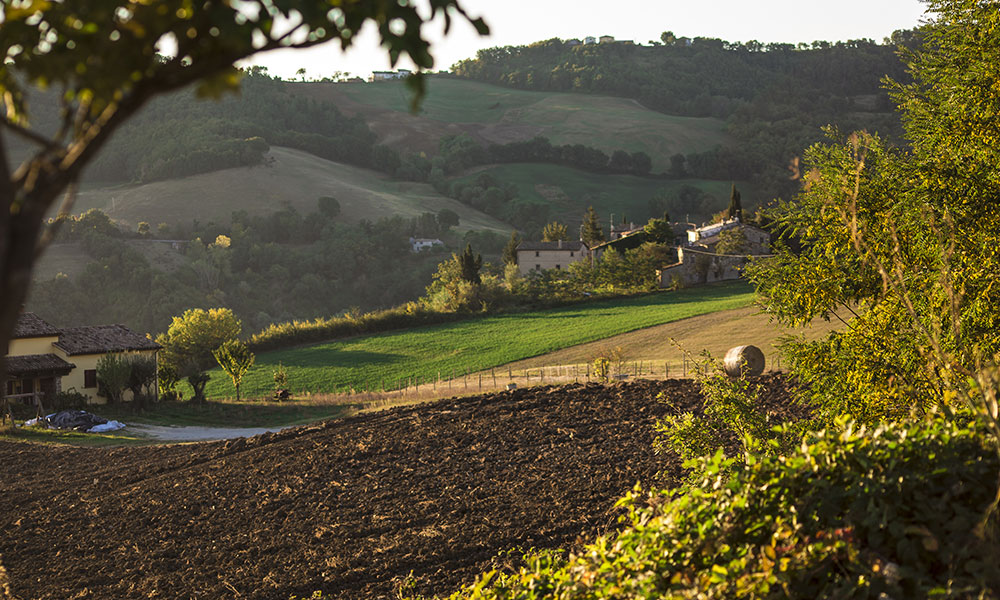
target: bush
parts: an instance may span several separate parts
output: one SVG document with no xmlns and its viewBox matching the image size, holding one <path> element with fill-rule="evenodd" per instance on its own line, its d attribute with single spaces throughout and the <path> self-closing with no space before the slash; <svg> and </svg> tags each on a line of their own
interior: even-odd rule
<svg viewBox="0 0 1000 600">
<path fill-rule="evenodd" d="M 993 499 L 999 463 L 983 432 L 939 420 L 926 423 L 884 426 L 870 432 L 841 421 L 838 429 L 812 434 L 798 450 L 783 457 L 766 457 L 750 462 L 731 478 L 725 475 L 733 463 L 721 454 L 687 463 L 701 475 L 681 494 L 656 492 L 645 503 L 638 488 L 618 502 L 628 510 L 625 529 L 615 539 L 601 538 L 567 561 L 549 555 L 531 556 L 517 574 L 490 573 L 451 598 L 840 598 L 997 597 L 1000 572 L 994 526 L 984 532 L 980 519 Z"/>
<path fill-rule="evenodd" d="M 48 408 L 56 412 L 63 410 L 76 410 L 85 409 L 88 404 L 88 396 L 79 392 L 73 387 L 58 393 L 51 397 L 51 406 Z"/>
</svg>

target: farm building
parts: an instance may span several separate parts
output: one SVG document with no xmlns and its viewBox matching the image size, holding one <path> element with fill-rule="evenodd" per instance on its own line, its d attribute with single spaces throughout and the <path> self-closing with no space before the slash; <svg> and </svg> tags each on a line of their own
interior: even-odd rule
<svg viewBox="0 0 1000 600">
<path fill-rule="evenodd" d="M 589 251 L 585 243 L 581 241 L 560 241 L 550 242 L 523 242 L 517 246 L 517 261 L 521 274 L 525 275 L 532 271 L 540 271 L 552 269 L 565 269 L 570 264 L 588 257 Z"/>
<path fill-rule="evenodd" d="M 396 71 L 373 71 L 369 79 L 369 82 L 374 82 L 387 81 L 407 78 L 411 73 L 411 71 L 406 69 L 400 69 Z"/>
<path fill-rule="evenodd" d="M 20 315 L 6 357 L 8 380 L 2 391 L 6 397 L 34 404 L 38 400 L 44 403 L 53 396 L 63 391 L 72 389 L 85 395 L 90 403 L 101 403 L 106 400 L 98 393 L 96 371 L 98 361 L 107 354 L 128 352 L 148 356 L 155 361 L 160 345 L 122 325 L 89 326 L 60 329 L 52 326 L 33 313 L 27 312 Z M 130 393 L 126 392 L 125 398 L 130 400 Z"/>
<path fill-rule="evenodd" d="M 678 261 L 657 271 L 661 289 L 681 285 L 693 285 L 740 278 L 748 256 L 769 253 L 770 234 L 760 228 L 742 223 L 737 219 L 729 219 L 689 230 L 687 244 L 677 247 Z M 728 242 L 737 248 L 736 252 L 718 253 L 719 245 L 726 237 Z"/>
<path fill-rule="evenodd" d="M 435 238 L 431 239 L 429 238 L 418 238 L 410 237 L 409 242 L 411 245 L 412 252 L 419 253 L 421 250 L 430 249 L 436 246 L 444 247 L 444 244 L 442 240 Z"/>
</svg>

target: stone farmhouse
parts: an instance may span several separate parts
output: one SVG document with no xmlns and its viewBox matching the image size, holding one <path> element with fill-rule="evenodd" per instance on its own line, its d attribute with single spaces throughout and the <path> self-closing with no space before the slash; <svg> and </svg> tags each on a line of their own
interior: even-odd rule
<svg viewBox="0 0 1000 600">
<path fill-rule="evenodd" d="M 533 271 L 540 271 L 552 269 L 565 269 L 570 264 L 589 257 L 589 250 L 583 241 L 560 241 L 550 242 L 521 242 L 517 248 L 517 261 L 521 275 L 526 275 Z"/>
<path fill-rule="evenodd" d="M 688 286 L 719 281 L 738 279 L 742 276 L 742 269 L 748 260 L 747 256 L 765 254 L 770 250 L 770 234 L 764 230 L 754 226 L 742 223 L 739 219 L 729 219 L 688 230 L 687 244 L 677 246 L 678 258 L 676 263 L 666 266 L 658 271 L 659 284 L 661 288 L 675 287 L 680 284 Z M 738 231 L 743 239 L 743 251 L 738 255 L 721 255 L 717 253 L 717 247 L 724 233 L 733 230 Z"/>
<path fill-rule="evenodd" d="M 60 329 L 49 324 L 33 313 L 25 312 L 20 315 L 6 355 L 8 381 L 0 391 L 7 399 L 33 404 L 45 404 L 53 396 L 63 391 L 73 390 L 85 395 L 90 403 L 103 403 L 107 400 L 98 392 L 96 364 L 105 354 L 128 352 L 151 356 L 155 361 L 160 345 L 122 325 L 86 326 Z M 125 391 L 125 400 L 131 399 L 131 392 Z"/>
</svg>

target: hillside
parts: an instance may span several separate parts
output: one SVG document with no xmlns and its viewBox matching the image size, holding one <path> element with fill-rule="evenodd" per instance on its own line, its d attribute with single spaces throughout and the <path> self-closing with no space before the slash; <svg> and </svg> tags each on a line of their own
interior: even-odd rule
<svg viewBox="0 0 1000 600">
<path fill-rule="evenodd" d="M 565 166 L 533 163 L 516 163 L 478 168 L 451 181 L 462 183 L 474 183 L 481 175 L 488 175 L 497 181 L 516 186 L 520 198 L 529 204 L 546 205 L 548 217 L 575 227 L 581 222 L 584 210 L 592 205 L 598 214 L 607 219 L 614 215 L 616 223 L 626 218 L 638 223 L 645 223 L 649 218 L 662 216 L 665 209 L 675 221 L 702 220 L 728 207 L 732 182 L 691 179 L 669 180 L 633 176 L 595 173 Z M 749 212 L 761 204 L 755 187 L 746 182 L 736 181 Z M 607 220 L 603 225 L 607 231 Z"/>
<path fill-rule="evenodd" d="M 254 365 L 243 379 L 243 394 L 247 397 L 267 395 L 273 387 L 273 373 L 279 363 L 287 369 L 290 389 L 294 392 L 324 393 L 360 389 L 395 389 L 406 379 L 427 383 L 439 376 L 447 378 L 454 374 L 477 371 L 630 331 L 698 315 L 748 305 L 753 295 L 743 281 L 628 298 L 578 304 L 536 312 L 492 315 L 458 322 L 346 339 L 259 354 Z M 234 396 L 232 384 L 220 369 L 214 369 L 206 390 L 207 397 Z"/>
<path fill-rule="evenodd" d="M 430 77 L 427 83 L 428 94 L 418 115 L 409 114 L 409 93 L 400 80 L 372 84 L 286 83 L 290 93 L 333 102 L 345 113 L 362 117 L 382 143 L 404 150 L 437 153 L 436 138 L 465 132 L 483 143 L 503 143 L 528 140 L 536 136 L 545 136 L 554 144 L 581 144 L 597 148 L 610 155 L 614 150 L 644 151 L 653 159 L 653 172 L 667 171 L 672 154 L 701 152 L 732 142 L 721 119 L 675 116 L 649 110 L 634 100 L 609 96 L 519 90 L 473 81 L 444 77 Z"/>
<path fill-rule="evenodd" d="M 154 227 L 162 221 L 171 225 L 189 225 L 195 219 L 204 222 L 228 223 L 233 212 L 241 209 L 252 214 L 268 214 L 288 205 L 305 214 L 315 210 L 317 198 L 331 195 L 339 201 L 341 208 L 340 220 L 350 222 L 395 216 L 410 217 L 447 208 L 460 216 L 459 230 L 483 229 L 506 233 L 511 228 L 501 222 L 436 192 L 427 184 L 394 181 L 376 171 L 330 161 L 300 150 L 274 146 L 268 151 L 264 164 L 229 169 L 132 186 L 84 187 L 74 210 L 81 213 L 89 208 L 100 208 L 113 218 L 134 226 L 139 221 L 150 222 Z"/>
<path fill-rule="evenodd" d="M 410 593 L 446 595 L 496 564 L 519 559 L 518 550 L 567 547 L 616 526 L 615 500 L 638 481 L 650 483 L 659 470 L 667 475 L 656 483 L 672 487 L 681 477 L 679 460 L 653 454 L 653 423 L 665 414 L 697 409 L 702 403 L 691 383 L 672 381 L 522 390 L 368 414 L 231 442 L 112 449 L 70 448 L 0 441 L 0 461 L 6 466 L 0 492 L 12 510 L 0 512 L 0 552 L 16 596 L 35 599 L 193 597 L 287 600 L 290 596 L 309 597 L 317 589 L 337 599 L 395 598 L 400 586 Z M 787 415 L 787 396 L 780 381 L 770 380 L 769 406 Z M 52 465 L 59 465 L 59 477 L 51 477 Z"/>
</svg>

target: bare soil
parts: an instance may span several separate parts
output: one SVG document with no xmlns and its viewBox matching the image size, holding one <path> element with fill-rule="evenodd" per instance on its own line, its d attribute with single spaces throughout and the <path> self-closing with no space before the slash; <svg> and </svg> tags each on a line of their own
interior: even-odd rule
<svg viewBox="0 0 1000 600">
<path fill-rule="evenodd" d="M 390 598 L 412 572 L 410 592 L 446 595 L 496 563 L 498 554 L 513 549 L 570 547 L 616 526 L 615 499 L 635 484 L 670 486 L 682 475 L 676 456 L 653 456 L 653 423 L 664 415 L 699 409 L 702 402 L 692 381 L 636 381 L 607 386 L 592 384 L 533 388 L 386 410 L 245 439 L 193 444 L 102 449 L 0 442 L 0 554 L 18 598 L 228 598 L 283 599 L 322 590 L 333 598 Z M 767 407 L 784 416 L 794 415 L 783 379 L 766 375 Z"/>
</svg>

